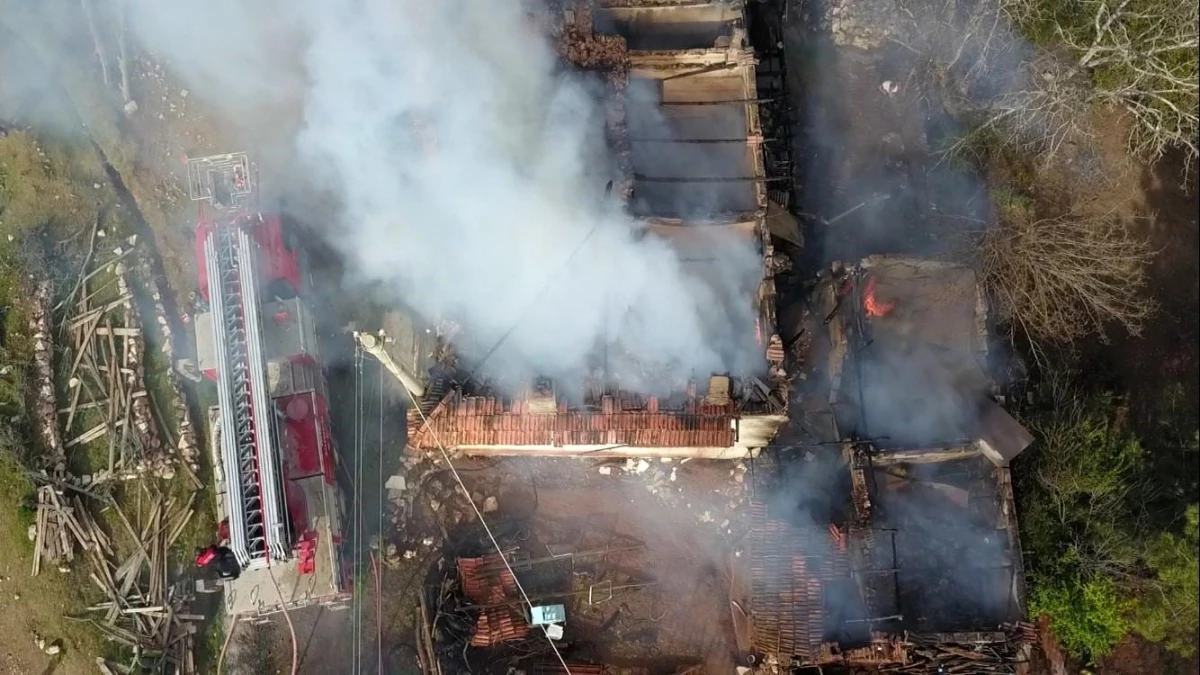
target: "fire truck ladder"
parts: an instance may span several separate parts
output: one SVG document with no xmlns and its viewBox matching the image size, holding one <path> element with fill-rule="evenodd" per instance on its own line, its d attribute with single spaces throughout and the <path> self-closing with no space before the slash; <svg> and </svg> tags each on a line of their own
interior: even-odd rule
<svg viewBox="0 0 1200 675">
<path fill-rule="evenodd" d="M 253 568 L 267 566 L 271 561 L 289 558 L 288 529 L 284 517 L 279 460 L 275 443 L 272 404 L 267 398 L 264 361 L 262 352 L 254 259 L 255 249 L 247 233 L 239 227 L 225 225 L 212 230 L 205 243 L 216 350 L 218 358 L 218 390 L 222 429 L 221 448 L 226 475 L 226 505 L 232 550 L 243 566 Z"/>
</svg>

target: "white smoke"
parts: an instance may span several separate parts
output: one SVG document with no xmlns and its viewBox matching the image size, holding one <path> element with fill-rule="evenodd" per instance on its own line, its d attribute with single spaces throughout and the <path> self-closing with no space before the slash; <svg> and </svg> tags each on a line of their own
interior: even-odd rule
<svg viewBox="0 0 1200 675">
<path fill-rule="evenodd" d="M 613 166 L 605 143 L 600 84 L 561 69 L 552 46 L 517 2 L 486 0 L 311 1 L 270 9 L 261 4 L 231 0 L 205 4 L 145 1 L 135 14 L 139 36 L 206 97 L 271 97 L 297 70 L 280 35 L 289 34 L 301 55 L 304 90 L 303 125 L 295 137 L 301 169 L 339 197 L 341 216 L 328 230 L 331 241 L 345 254 L 356 281 L 380 283 L 425 317 L 454 317 L 482 352 L 508 334 L 488 368 L 578 377 L 601 345 L 686 374 L 758 369 L 751 296 L 761 275 L 761 261 L 750 244 L 733 240 L 713 251 L 718 283 L 738 290 L 742 303 L 722 303 L 712 287 L 689 274 L 671 247 L 658 238 L 640 236 L 639 226 L 605 190 Z"/>
</svg>

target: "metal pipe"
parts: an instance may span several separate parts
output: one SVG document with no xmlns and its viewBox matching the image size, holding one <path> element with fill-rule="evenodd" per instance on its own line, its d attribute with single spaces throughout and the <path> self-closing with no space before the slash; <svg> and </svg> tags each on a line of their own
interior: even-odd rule
<svg viewBox="0 0 1200 675">
<path fill-rule="evenodd" d="M 354 336 L 365 351 L 377 359 L 415 398 L 419 399 L 424 395 L 426 388 L 418 378 L 401 365 L 396 362 L 386 350 L 382 332 L 378 334 L 356 332 Z"/>
</svg>

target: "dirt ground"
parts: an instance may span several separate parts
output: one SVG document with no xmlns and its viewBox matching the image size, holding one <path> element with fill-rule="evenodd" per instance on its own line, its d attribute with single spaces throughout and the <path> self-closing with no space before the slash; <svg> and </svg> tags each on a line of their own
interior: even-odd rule
<svg viewBox="0 0 1200 675">
<path fill-rule="evenodd" d="M 1158 645 L 1136 637 L 1129 637 L 1117 646 L 1114 652 L 1100 661 L 1098 671 L 1102 675 L 1140 675 L 1151 673 L 1162 675 L 1195 675 L 1200 673 L 1200 657 L 1195 656 L 1186 659 L 1165 651 Z"/>
<path fill-rule="evenodd" d="M 1150 270 L 1148 291 L 1158 304 L 1158 312 L 1147 323 L 1140 337 L 1120 336 L 1106 354 L 1112 361 L 1119 380 L 1134 402 L 1150 403 L 1137 410 L 1145 422 L 1155 415 L 1155 404 L 1162 405 L 1166 386 L 1175 383 L 1186 387 L 1182 396 L 1174 398 L 1191 406 L 1187 413 L 1194 422 L 1197 412 L 1195 407 L 1200 399 L 1200 324 L 1200 230 L 1197 226 L 1197 167 L 1192 163 L 1189 185 L 1182 184 L 1186 169 L 1180 156 L 1173 154 L 1151 169 L 1143 169 L 1137 177 L 1145 217 L 1142 222 L 1157 254 Z"/>
<path fill-rule="evenodd" d="M 39 577 L 29 577 L 32 545 L 25 537 L 26 527 L 33 519 L 21 517 L 21 502 L 29 485 L 0 474 L 0 543 L 0 675 L 20 675 L 60 673 L 70 675 L 95 672 L 92 661 L 100 645 L 93 635 L 64 619 L 63 613 L 76 606 L 71 588 L 72 583 L 89 582 L 46 568 Z M 40 635 L 49 645 L 59 641 L 63 650 L 56 656 L 47 655 L 35 642 Z M 5 464 L 0 470 L 11 469 Z"/>
</svg>

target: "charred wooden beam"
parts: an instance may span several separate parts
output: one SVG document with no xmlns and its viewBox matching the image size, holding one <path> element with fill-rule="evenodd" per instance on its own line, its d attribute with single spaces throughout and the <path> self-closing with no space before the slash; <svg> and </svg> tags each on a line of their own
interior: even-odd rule
<svg viewBox="0 0 1200 675">
<path fill-rule="evenodd" d="M 791 181 L 790 177 L 761 177 L 751 176 L 729 177 L 664 177 L 648 176 L 634 173 L 634 180 L 644 182 L 673 183 L 736 183 L 741 182 L 758 184 L 776 182 Z"/>
</svg>

